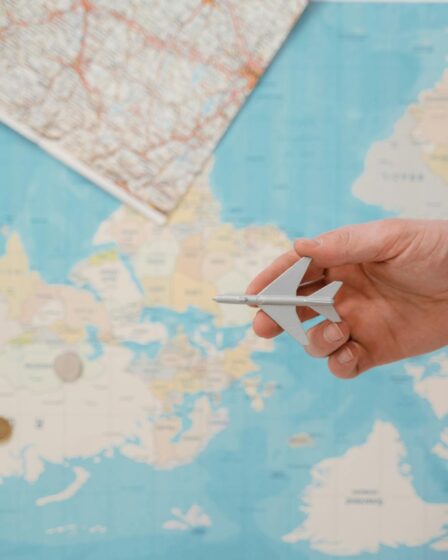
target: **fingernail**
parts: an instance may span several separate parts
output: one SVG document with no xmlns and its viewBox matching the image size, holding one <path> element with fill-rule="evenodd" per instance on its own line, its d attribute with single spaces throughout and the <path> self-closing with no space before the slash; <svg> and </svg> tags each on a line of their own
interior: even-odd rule
<svg viewBox="0 0 448 560">
<path fill-rule="evenodd" d="M 351 350 L 347 347 L 346 347 L 338 354 L 337 358 L 340 364 L 345 364 L 353 360 L 353 354 Z"/>
<path fill-rule="evenodd" d="M 317 239 L 313 239 L 301 238 L 299 239 L 297 239 L 296 243 L 298 243 L 306 245 L 313 247 L 317 246 L 321 244 L 321 241 Z"/>
<path fill-rule="evenodd" d="M 341 329 L 338 325 L 334 323 L 330 323 L 329 325 L 325 327 L 323 334 L 324 339 L 328 342 L 335 342 L 342 339 L 344 335 L 342 330 Z"/>
</svg>

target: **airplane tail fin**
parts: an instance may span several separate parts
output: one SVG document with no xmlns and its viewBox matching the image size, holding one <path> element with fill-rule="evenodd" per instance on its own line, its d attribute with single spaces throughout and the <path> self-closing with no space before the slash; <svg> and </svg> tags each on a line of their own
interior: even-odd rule
<svg viewBox="0 0 448 560">
<path fill-rule="evenodd" d="M 310 308 L 327 319 L 333 322 L 340 322 L 341 318 L 340 317 L 331 303 L 326 304 L 322 304 L 310 305 Z M 314 296 L 325 298 L 333 299 L 335 295 L 342 285 L 342 282 L 338 281 L 334 281 L 311 295 Z"/>
</svg>

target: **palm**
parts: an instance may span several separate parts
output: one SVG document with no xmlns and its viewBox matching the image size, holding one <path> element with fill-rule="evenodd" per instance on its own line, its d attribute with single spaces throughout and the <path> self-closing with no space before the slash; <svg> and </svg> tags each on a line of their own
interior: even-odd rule
<svg viewBox="0 0 448 560">
<path fill-rule="evenodd" d="M 439 346 L 438 337 L 434 337 L 435 326 L 439 321 L 436 301 L 427 302 L 429 295 L 436 296 L 436 293 L 430 294 L 431 289 L 420 280 L 416 281 L 415 272 L 407 274 L 406 267 L 385 263 L 373 263 L 364 265 L 348 265 L 331 269 L 327 273 L 328 280 L 342 280 L 344 285 L 336 302 L 337 309 L 343 320 L 347 322 L 352 340 L 359 342 L 366 351 L 358 366 L 360 373 L 372 367 L 428 351 L 428 343 L 433 350 Z"/>
</svg>

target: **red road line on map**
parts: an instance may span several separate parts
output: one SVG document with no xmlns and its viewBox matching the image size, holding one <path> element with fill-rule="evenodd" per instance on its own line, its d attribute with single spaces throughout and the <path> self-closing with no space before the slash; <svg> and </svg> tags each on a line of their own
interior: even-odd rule
<svg viewBox="0 0 448 560">
<path fill-rule="evenodd" d="M 79 14 L 79 7 L 82 11 L 82 33 L 79 50 L 72 62 L 66 62 L 60 57 L 48 57 L 61 65 L 61 73 L 64 69 L 72 69 L 78 76 L 83 88 L 94 103 L 94 110 L 99 118 L 98 96 L 99 91 L 90 85 L 85 74 L 88 63 L 86 51 L 89 37 L 89 13 L 95 11 L 98 16 L 105 11 L 113 18 L 123 23 L 130 33 L 136 32 L 144 37 L 144 42 L 159 50 L 174 53 L 180 57 L 186 57 L 190 60 L 213 68 L 229 78 L 232 89 L 226 89 L 222 92 L 212 92 L 213 95 L 224 94 L 222 101 L 213 113 L 205 116 L 198 114 L 187 133 L 182 133 L 180 125 L 181 120 L 178 109 L 174 107 L 174 114 L 179 116 L 177 123 L 167 138 L 159 138 L 157 143 L 151 142 L 149 135 L 134 122 L 131 126 L 136 132 L 142 134 L 146 140 L 146 147 L 141 150 L 130 150 L 135 154 L 145 160 L 151 152 L 170 144 L 191 144 L 197 148 L 197 143 L 210 141 L 204 134 L 205 128 L 208 124 L 220 119 L 227 120 L 230 109 L 233 114 L 235 104 L 241 102 L 244 96 L 242 89 L 235 86 L 239 77 L 247 79 L 248 89 L 252 89 L 263 69 L 253 59 L 244 40 L 238 19 L 230 8 L 229 12 L 238 48 L 247 61 L 242 67 L 234 70 L 222 64 L 217 64 L 212 57 L 205 57 L 193 47 L 166 41 L 149 33 L 143 26 L 114 10 L 99 10 L 90 0 L 76 0 L 69 11 Z M 91 165 L 113 155 L 123 147 L 118 143 L 117 147 L 104 153 L 97 153 L 88 157 L 79 156 L 81 161 Z M 13 21 L 17 25 L 29 27 L 51 22 L 69 13 L 54 11 L 48 13 L 47 22 L 30 23 Z M 104 169 L 102 173 L 111 179 L 125 191 L 130 192 L 129 184 L 110 170 Z M 152 164 L 159 175 L 175 156 L 166 154 Z M 203 6 L 200 5 L 181 27 L 188 25 L 201 13 Z M 119 134 L 123 132 L 111 122 L 109 127 Z M 125 52 L 125 60 L 129 59 L 131 53 Z M 133 113 L 145 118 L 139 110 Z M 92 124 L 89 128 L 93 130 L 96 126 Z M 145 200 L 135 193 L 136 198 Z M 45 130 L 40 132 L 45 138 Z M 57 78 L 59 71 L 53 78 Z M 141 83 L 147 88 L 147 84 Z M 69 99 L 73 92 L 68 95 Z"/>
<path fill-rule="evenodd" d="M 240 52 L 247 61 L 237 72 L 228 67 L 206 58 L 196 49 L 190 46 L 188 51 L 174 43 L 169 43 L 147 32 L 145 28 L 115 10 L 103 9 L 107 13 L 124 24 L 127 28 L 135 31 L 143 35 L 146 43 L 159 50 L 170 52 L 184 58 L 211 67 L 229 77 L 233 77 L 237 74 L 247 77 L 250 90 L 254 86 L 263 69 L 254 61 L 241 32 L 240 25 L 232 8 L 228 6 L 228 10 Z M 64 11 L 57 11 L 49 12 L 47 18 L 37 23 L 16 20 L 8 9 L 6 12 L 12 24 L 21 27 L 29 27 L 53 22 L 57 18 L 61 17 L 71 11 L 75 11 L 76 6 L 81 7 L 84 13 L 83 22 L 83 31 L 80 50 L 74 62 L 70 65 L 78 75 L 86 90 L 92 95 L 99 92 L 91 88 L 84 74 L 84 51 L 88 27 L 87 14 L 93 10 L 98 11 L 95 5 L 89 0 L 78 0 L 78 4 L 73 4 L 73 10 Z M 200 4 L 192 17 L 200 13 L 202 7 Z"/>
<path fill-rule="evenodd" d="M 105 10 L 112 16 L 123 23 L 129 28 L 138 32 L 144 36 L 147 43 L 157 49 L 173 53 L 181 57 L 185 57 L 189 60 L 212 67 L 225 75 L 230 77 L 234 75 L 233 71 L 227 67 L 220 64 L 210 62 L 209 59 L 204 58 L 198 51 L 190 46 L 188 53 L 175 44 L 170 44 L 155 36 L 148 33 L 145 28 L 144 28 L 136 22 L 113 10 Z"/>
</svg>

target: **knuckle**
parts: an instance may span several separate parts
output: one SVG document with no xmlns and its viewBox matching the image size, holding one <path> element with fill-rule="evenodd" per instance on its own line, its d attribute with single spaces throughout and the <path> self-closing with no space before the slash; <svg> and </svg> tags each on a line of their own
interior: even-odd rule
<svg viewBox="0 0 448 560">
<path fill-rule="evenodd" d="M 339 248 L 343 254 L 347 255 L 352 241 L 352 233 L 349 228 L 345 228 L 341 230 L 340 229 L 337 241 Z"/>
<path fill-rule="evenodd" d="M 343 254 L 347 252 L 352 243 L 353 233 L 349 227 L 343 227 L 319 236 L 319 239 L 332 250 L 337 249 L 338 253 L 342 253 Z"/>
<path fill-rule="evenodd" d="M 343 228 L 337 229 L 325 235 L 325 237 L 329 238 L 332 243 L 340 247 L 345 247 L 349 245 L 351 238 L 352 234 L 348 226 Z"/>
<path fill-rule="evenodd" d="M 338 235 L 337 240 L 342 246 L 346 246 L 350 244 L 351 234 L 350 230 L 347 228 L 345 228 L 338 231 Z"/>
</svg>

